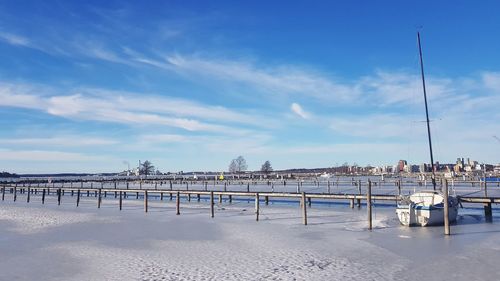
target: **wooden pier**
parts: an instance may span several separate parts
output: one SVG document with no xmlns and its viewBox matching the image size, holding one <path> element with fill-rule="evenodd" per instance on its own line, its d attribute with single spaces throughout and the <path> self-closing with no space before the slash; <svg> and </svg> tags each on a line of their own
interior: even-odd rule
<svg viewBox="0 0 500 281">
<path fill-rule="evenodd" d="M 145 212 L 148 212 L 148 200 L 153 196 L 163 201 L 166 194 L 171 201 L 175 196 L 176 214 L 181 215 L 181 197 L 185 199 L 182 204 L 187 204 L 191 201 L 191 197 L 196 197 L 199 203 L 201 196 L 208 198 L 210 203 L 210 217 L 215 217 L 214 200 L 217 196 L 220 204 L 225 197 L 230 203 L 237 198 L 249 201 L 255 201 L 255 219 L 259 221 L 260 203 L 269 204 L 269 200 L 287 199 L 298 203 L 301 208 L 303 224 L 307 226 L 307 206 L 311 206 L 313 200 L 322 202 L 341 201 L 349 204 L 353 209 L 356 201 L 357 208 L 361 208 L 361 202 L 365 202 L 368 211 L 367 228 L 372 230 L 372 212 L 373 202 L 396 202 L 402 199 L 401 189 L 404 184 L 400 181 L 394 182 L 394 194 L 381 194 L 373 193 L 381 184 L 370 180 L 364 184 L 360 181 L 352 181 L 353 193 L 330 193 L 336 183 L 327 183 L 328 192 L 305 192 L 302 182 L 297 182 L 296 192 L 277 192 L 275 184 L 268 184 L 270 191 L 250 191 L 250 183 L 239 182 L 239 186 L 244 186 L 243 190 L 230 190 L 230 186 L 226 181 L 222 190 L 208 190 L 208 182 L 193 183 L 189 187 L 189 183 L 155 182 L 146 186 L 141 182 L 138 188 L 131 188 L 128 181 L 125 188 L 119 188 L 120 183 L 113 182 L 109 188 L 104 188 L 104 183 L 96 184 L 90 182 L 90 187 L 82 182 L 67 184 L 63 183 L 42 185 L 38 184 L 5 184 L 0 186 L 2 201 L 6 200 L 6 193 L 11 195 L 13 201 L 18 201 L 18 194 L 26 195 L 26 203 L 35 203 L 33 195 L 41 194 L 40 203 L 44 204 L 47 196 L 55 195 L 59 206 L 66 196 L 76 196 L 75 205 L 80 206 L 80 197 L 95 197 L 97 209 L 101 207 L 103 198 L 112 197 L 116 199 L 118 209 L 122 211 L 124 200 L 130 197 L 137 199 L 142 195 Z M 486 196 L 456 195 L 461 203 L 476 204 L 483 204 L 487 222 L 492 220 L 492 204 L 500 204 L 500 197 Z M 449 234 L 449 224 L 445 230 L 445 234 Z M 366 187 L 366 192 L 362 192 L 362 185 Z M 448 189 L 448 182 L 445 180 L 445 188 Z M 183 189 L 174 188 L 174 186 L 183 187 Z M 216 188 L 215 181 L 212 187 Z M 196 185 L 201 188 L 196 190 Z M 261 183 L 261 187 L 266 185 Z"/>
</svg>

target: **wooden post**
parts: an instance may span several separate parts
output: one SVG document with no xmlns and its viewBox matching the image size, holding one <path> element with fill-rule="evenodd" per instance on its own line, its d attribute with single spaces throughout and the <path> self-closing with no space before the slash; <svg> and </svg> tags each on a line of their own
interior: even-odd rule
<svg viewBox="0 0 500 281">
<path fill-rule="evenodd" d="M 488 222 L 492 222 L 492 204 L 490 203 L 485 203 L 484 205 L 485 217 L 485 221 Z"/>
<path fill-rule="evenodd" d="M 44 187 L 42 194 L 42 204 L 44 204 L 45 199 L 45 195 L 46 191 Z"/>
<path fill-rule="evenodd" d="M 371 230 L 372 230 L 372 212 L 371 195 L 371 190 L 372 184 L 371 180 L 368 180 L 367 195 L 367 201 L 368 219 L 368 229 Z"/>
<path fill-rule="evenodd" d="M 144 192 L 144 209 L 147 214 L 148 211 L 148 192 L 146 189 Z"/>
<path fill-rule="evenodd" d="M 487 192 L 487 186 L 486 177 L 484 180 L 484 196 L 487 197 L 488 197 Z"/>
<path fill-rule="evenodd" d="M 57 190 L 58 204 L 59 206 L 61 203 L 61 197 L 62 193 L 61 188 L 58 188 Z"/>
<path fill-rule="evenodd" d="M 30 201 L 30 195 L 31 191 L 29 185 L 28 188 L 28 196 L 26 198 L 26 203 L 29 203 Z"/>
<path fill-rule="evenodd" d="M 450 235 L 449 213 L 449 209 L 448 192 L 448 180 L 445 180 L 443 195 L 444 195 L 444 234 L 446 235 Z"/>
<path fill-rule="evenodd" d="M 260 208 L 259 203 L 259 193 L 256 193 L 255 196 L 255 207 L 256 221 L 259 221 L 259 212 L 260 214 L 259 206 Z"/>
<path fill-rule="evenodd" d="M 176 198 L 176 215 L 180 215 L 180 193 L 181 192 L 177 191 Z"/>
<path fill-rule="evenodd" d="M 98 204 L 98 208 L 100 208 L 101 204 L 101 188 L 99 188 L 98 193 L 98 198 L 97 202 Z"/>
<path fill-rule="evenodd" d="M 122 191 L 120 191 L 119 194 L 119 209 L 121 212 L 122 208 Z"/>
<path fill-rule="evenodd" d="M 77 192 L 77 197 L 76 206 L 78 207 L 79 206 L 80 198 L 80 189 L 78 189 Z"/>
<path fill-rule="evenodd" d="M 306 200 L 306 196 L 305 192 L 302 192 L 301 202 L 302 208 L 303 220 L 303 224 L 306 225 L 307 225 L 307 213 Z"/>
<path fill-rule="evenodd" d="M 210 193 L 210 212 L 212 219 L 214 216 L 214 194 L 212 190 Z"/>
</svg>

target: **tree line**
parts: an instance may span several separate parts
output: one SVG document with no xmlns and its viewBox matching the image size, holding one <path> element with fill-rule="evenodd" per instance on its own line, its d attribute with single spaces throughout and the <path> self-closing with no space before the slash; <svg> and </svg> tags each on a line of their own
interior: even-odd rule
<svg viewBox="0 0 500 281">
<path fill-rule="evenodd" d="M 248 166 L 247 166 L 245 158 L 242 156 L 238 156 L 238 157 L 232 160 L 231 161 L 229 165 L 228 171 L 231 173 L 241 173 L 247 170 Z M 273 170 L 272 166 L 269 160 L 267 160 L 262 164 L 261 168 L 261 172 L 263 172 L 267 174 L 271 173 Z"/>
<path fill-rule="evenodd" d="M 239 156 L 236 158 L 231 160 L 230 164 L 228 169 L 229 173 L 241 173 L 245 172 L 248 168 L 245 158 L 243 156 Z M 155 167 L 150 161 L 146 160 L 147 161 L 143 162 L 139 168 L 139 173 L 146 176 L 155 174 Z M 262 165 L 260 171 L 266 174 L 270 174 L 273 170 L 272 166 L 269 160 L 266 160 Z"/>
</svg>

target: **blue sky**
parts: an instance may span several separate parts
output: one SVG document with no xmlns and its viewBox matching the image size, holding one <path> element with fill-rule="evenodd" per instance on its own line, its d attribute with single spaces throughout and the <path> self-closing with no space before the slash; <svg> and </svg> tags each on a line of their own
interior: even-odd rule
<svg viewBox="0 0 500 281">
<path fill-rule="evenodd" d="M 500 161 L 500 143 L 493 136 L 500 136 L 500 47 L 498 11 L 500 7 L 495 1 L 439 1 L 418 1 L 329 1 L 310 3 L 296 1 L 145 1 L 0 1 L 0 170 L 24 173 L 69 172 L 107 172 L 125 170 L 127 161 L 134 167 L 139 160 L 151 160 L 161 171 L 226 170 L 231 159 L 243 154 L 251 170 L 257 169 L 268 159 L 275 169 L 336 166 L 345 162 L 366 165 L 395 164 L 400 158 L 416 164 L 428 161 L 424 111 L 415 32 L 421 30 L 436 160 L 450 163 L 458 157 L 469 157 L 477 161 L 495 163 Z"/>
</svg>

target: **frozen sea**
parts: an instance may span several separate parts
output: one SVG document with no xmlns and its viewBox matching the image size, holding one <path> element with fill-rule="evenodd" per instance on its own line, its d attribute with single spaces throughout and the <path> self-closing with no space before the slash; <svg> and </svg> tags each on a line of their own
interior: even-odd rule
<svg viewBox="0 0 500 281">
<path fill-rule="evenodd" d="M 75 197 L 64 196 L 59 207 L 55 197 L 49 197 L 43 206 L 35 196 L 28 205 L 23 195 L 18 195 L 18 201 L 7 200 L 0 203 L 0 280 L 499 280 L 500 240 L 500 210 L 494 209 L 493 222 L 485 222 L 481 209 L 460 209 L 458 223 L 451 227 L 452 235 L 445 238 L 442 227 L 411 228 L 400 226 L 392 206 L 376 206 L 373 215 L 375 228 L 371 232 L 366 229 L 366 208 L 352 209 L 347 205 L 313 205 L 308 210 L 308 226 L 302 225 L 301 212 L 297 204 L 261 204 L 260 221 L 256 222 L 253 204 L 242 201 L 217 205 L 214 218 L 210 218 L 208 203 L 194 201 L 181 203 L 181 215 L 175 216 L 175 201 L 150 200 L 149 213 L 144 212 L 141 200 L 125 199 L 123 211 L 118 211 L 117 199 L 105 198 L 101 207 L 97 209 L 95 197 L 83 197 L 79 208 L 75 206 Z"/>
</svg>

